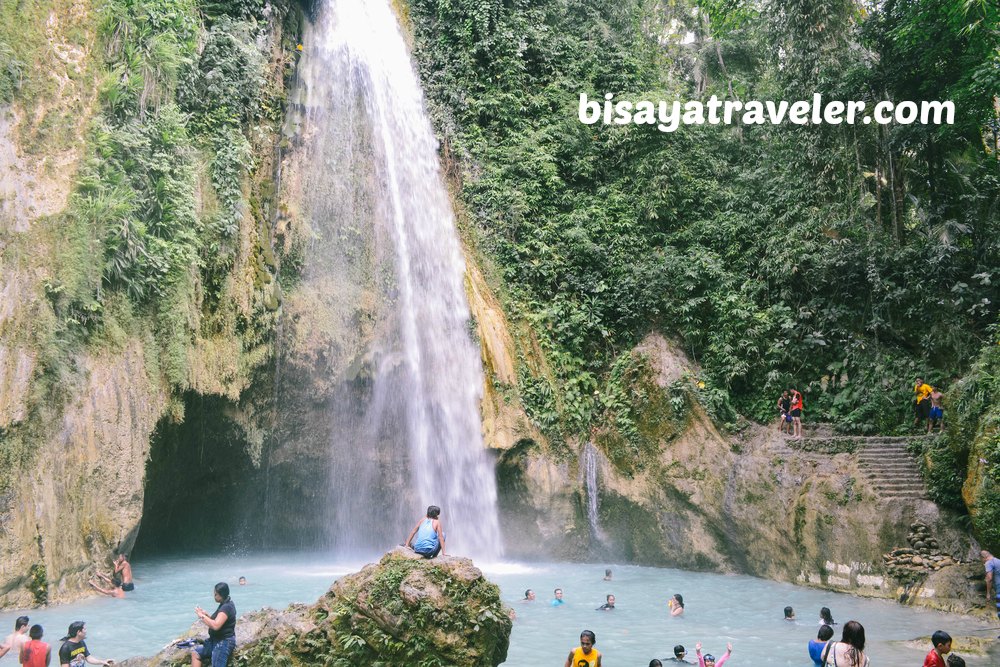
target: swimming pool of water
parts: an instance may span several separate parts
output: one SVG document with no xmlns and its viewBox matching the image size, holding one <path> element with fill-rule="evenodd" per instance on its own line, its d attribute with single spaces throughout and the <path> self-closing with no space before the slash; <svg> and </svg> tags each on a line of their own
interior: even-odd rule
<svg viewBox="0 0 1000 667">
<path fill-rule="evenodd" d="M 612 564 L 613 580 L 603 581 L 605 565 L 497 563 L 482 566 L 488 577 L 500 585 L 505 602 L 516 610 L 507 667 L 561 665 L 583 629 L 594 630 L 607 667 L 630 665 L 645 667 L 652 657 L 670 657 L 674 644 L 684 644 L 693 659 L 695 642 L 703 642 L 704 650 L 721 656 L 727 641 L 734 643 L 732 667 L 810 667 L 805 644 L 816 635 L 819 607 L 830 607 L 839 626 L 852 618 L 864 624 L 873 667 L 908 667 L 921 664 L 925 651 L 897 643 L 944 629 L 954 635 L 995 636 L 986 620 L 904 607 L 886 601 L 865 599 L 751 578 Z M 282 608 L 290 602 L 314 602 L 337 577 L 359 570 L 369 559 L 337 560 L 325 554 L 285 554 L 169 558 L 133 562 L 137 587 L 125 600 L 99 598 L 23 612 L 10 610 L 0 613 L 0 630 L 6 636 L 20 612 L 45 627 L 45 639 L 54 644 L 73 620 L 86 620 L 90 651 L 98 657 L 120 659 L 134 655 L 152 655 L 195 622 L 194 606 L 213 607 L 212 588 L 217 581 L 229 581 L 239 613 L 267 606 Z M 682 593 L 687 609 L 682 617 L 670 617 L 665 601 L 674 593 Z M 549 605 L 554 587 L 562 587 L 566 604 L 556 609 Z M 610 612 L 596 611 L 609 592 L 617 597 L 617 608 Z M 782 608 L 794 606 L 798 620 L 793 624 L 782 620 Z M 969 667 L 986 667 L 990 659 L 965 656 Z M 537 591 L 534 603 L 519 602 L 527 588 Z M 247 576 L 248 586 L 236 585 L 239 576 Z M 960 643 L 953 650 L 963 655 Z"/>
</svg>

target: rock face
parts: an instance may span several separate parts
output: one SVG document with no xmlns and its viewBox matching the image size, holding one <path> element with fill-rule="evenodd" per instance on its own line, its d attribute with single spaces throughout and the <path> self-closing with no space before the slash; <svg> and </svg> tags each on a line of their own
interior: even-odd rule
<svg viewBox="0 0 1000 667">
<path fill-rule="evenodd" d="M 312 606 L 294 605 L 283 611 L 265 610 L 242 616 L 237 624 L 238 649 L 231 664 L 244 667 L 266 667 L 272 665 L 321 665 L 338 664 L 365 665 L 409 665 L 434 664 L 458 667 L 494 667 L 505 661 L 512 624 L 501 601 L 498 587 L 486 580 L 469 558 L 443 557 L 428 561 L 402 547 L 385 555 L 378 564 L 369 565 L 357 573 L 338 580 L 323 597 Z M 145 667 L 186 664 L 189 651 L 171 647 L 151 658 L 132 658 L 119 663 L 126 667 Z M 207 636 L 203 627 L 194 626 L 191 636 Z"/>
<path fill-rule="evenodd" d="M 643 564 L 739 573 L 956 610 L 974 608 L 977 595 L 948 563 L 969 558 L 975 547 L 951 514 L 925 499 L 880 499 L 851 451 L 808 451 L 766 427 L 751 425 L 732 435 L 720 433 L 700 405 L 696 380 L 698 371 L 672 344 L 654 333 L 632 352 L 647 362 L 655 387 L 634 382 L 632 394 L 644 396 L 633 404 L 634 420 L 641 432 L 640 447 L 622 454 L 622 437 L 596 432 L 596 484 L 588 488 L 584 466 L 586 442 L 569 443 L 571 453 L 555 451 L 547 443 L 526 438 L 501 454 L 498 470 L 502 517 L 509 555 L 574 560 L 626 560 Z M 882 555 L 918 543 L 917 555 L 928 562 L 916 576 L 895 577 Z M 587 513 L 596 495 L 596 526 Z M 667 423 L 656 416 L 673 410 Z"/>
</svg>

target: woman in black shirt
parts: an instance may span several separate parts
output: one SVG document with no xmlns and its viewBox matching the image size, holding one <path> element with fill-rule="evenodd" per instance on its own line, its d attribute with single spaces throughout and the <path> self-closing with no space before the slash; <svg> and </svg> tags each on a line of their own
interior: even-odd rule
<svg viewBox="0 0 1000 667">
<path fill-rule="evenodd" d="M 219 582 L 214 589 L 214 598 L 219 605 L 216 611 L 210 615 L 200 606 L 196 606 L 195 610 L 198 617 L 209 629 L 209 638 L 200 649 L 193 652 L 192 657 L 192 667 L 201 667 L 204 660 L 210 660 L 212 667 L 226 667 L 229 659 L 236 647 L 235 633 L 236 617 L 235 605 L 231 599 L 229 586 L 224 582 Z"/>
</svg>

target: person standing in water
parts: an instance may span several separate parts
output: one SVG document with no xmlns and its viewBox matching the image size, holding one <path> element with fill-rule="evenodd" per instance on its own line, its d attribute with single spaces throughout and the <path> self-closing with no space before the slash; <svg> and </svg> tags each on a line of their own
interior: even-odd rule
<svg viewBox="0 0 1000 667">
<path fill-rule="evenodd" d="M 824 650 L 822 657 L 822 663 L 828 667 L 868 667 L 869 659 L 864 653 L 865 639 L 864 627 L 858 622 L 853 620 L 848 622 L 843 626 L 842 639 L 838 642 L 830 641 Z"/>
<path fill-rule="evenodd" d="M 59 651 L 59 659 L 60 667 L 82 667 L 86 664 L 99 665 L 105 666 L 114 664 L 114 660 L 101 660 L 93 657 L 90 653 L 85 641 L 86 635 L 85 621 L 74 621 L 69 626 L 67 635 L 62 639 L 63 643 Z"/>
<path fill-rule="evenodd" d="M 442 525 L 439 518 L 441 510 L 438 506 L 430 505 L 427 509 L 426 516 L 418 521 L 407 538 L 405 545 L 428 560 L 435 557 L 439 554 L 445 556 L 445 538 Z"/>
<path fill-rule="evenodd" d="M 701 651 L 702 645 L 700 642 L 696 644 L 696 654 L 699 660 L 699 667 L 720 667 L 731 657 L 732 649 L 733 648 L 731 643 L 727 643 L 727 651 L 716 661 L 715 657 L 711 654 L 702 655 Z"/>
<path fill-rule="evenodd" d="M 27 667 L 49 667 L 51 659 L 51 648 L 48 643 L 41 641 L 43 634 L 43 627 L 37 624 L 32 626 L 29 632 L 30 640 L 22 646 L 19 655 L 19 661 L 22 666 Z"/>
<path fill-rule="evenodd" d="M 124 553 L 120 553 L 116 559 L 114 565 L 114 574 L 120 578 L 122 591 L 129 592 L 135 590 L 131 565 Z"/>
<path fill-rule="evenodd" d="M 823 663 L 822 658 L 826 645 L 832 638 L 834 634 L 832 627 L 825 624 L 819 627 L 816 639 L 812 640 L 808 643 L 808 653 L 813 662 L 816 667 L 822 667 Z"/>
<path fill-rule="evenodd" d="M 945 656 L 951 651 L 952 639 L 950 635 L 946 632 L 939 630 L 931 636 L 932 649 L 927 655 L 924 660 L 923 667 L 946 667 L 946 660 Z"/>
<path fill-rule="evenodd" d="M 683 597 L 679 594 L 674 594 L 668 601 L 668 607 L 670 610 L 670 614 L 674 617 L 682 615 L 684 611 L 684 604 Z"/>
<path fill-rule="evenodd" d="M 10 652 L 14 656 L 18 656 L 22 646 L 29 641 L 28 632 L 29 616 L 20 616 L 15 621 L 14 628 L 14 632 L 7 636 L 0 648 L 0 658 Z"/>
<path fill-rule="evenodd" d="M 580 646 L 570 651 L 565 663 L 565 667 L 601 667 L 601 656 L 600 652 L 593 648 L 596 643 L 596 634 L 589 630 L 583 630 L 580 636 Z"/>
<path fill-rule="evenodd" d="M 235 631 L 236 623 L 236 608 L 230 596 L 230 590 L 228 584 L 223 581 L 214 586 L 214 597 L 219 606 L 215 612 L 210 615 L 198 605 L 195 610 L 199 620 L 209 628 L 209 638 L 200 648 L 192 653 L 192 667 L 201 667 L 204 661 L 209 661 L 213 667 L 226 667 L 230 658 L 236 647 Z"/>
</svg>

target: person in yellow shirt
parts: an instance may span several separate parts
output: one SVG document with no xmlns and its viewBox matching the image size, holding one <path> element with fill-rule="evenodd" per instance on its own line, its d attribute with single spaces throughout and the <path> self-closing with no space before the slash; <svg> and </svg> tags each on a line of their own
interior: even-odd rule
<svg viewBox="0 0 1000 667">
<path fill-rule="evenodd" d="M 924 382 L 922 378 L 918 377 L 914 386 L 915 400 L 915 420 L 914 425 L 920 427 L 924 421 L 929 419 L 931 404 L 930 396 L 932 392 L 932 387 Z"/>
<path fill-rule="evenodd" d="M 589 630 L 584 630 L 580 636 L 580 646 L 570 651 L 564 667 L 601 667 L 601 656 L 600 652 L 593 648 L 596 643 L 596 634 Z"/>
</svg>

